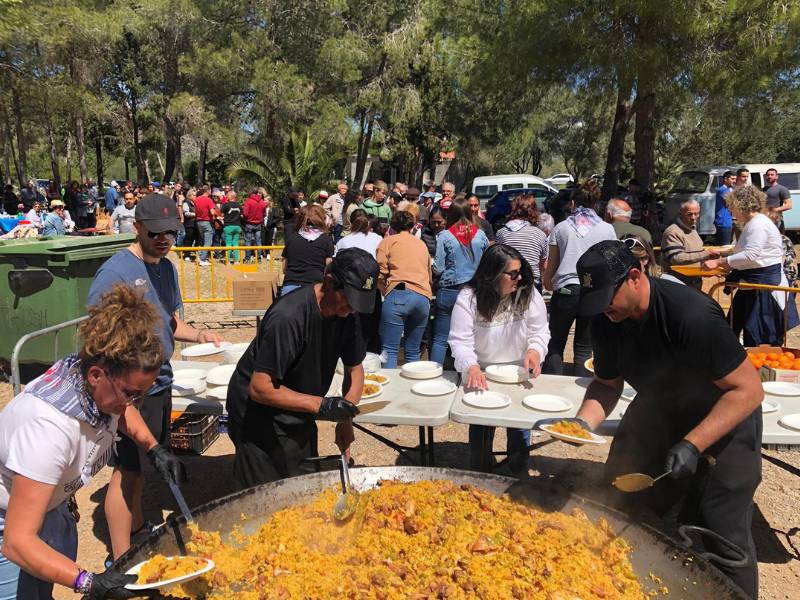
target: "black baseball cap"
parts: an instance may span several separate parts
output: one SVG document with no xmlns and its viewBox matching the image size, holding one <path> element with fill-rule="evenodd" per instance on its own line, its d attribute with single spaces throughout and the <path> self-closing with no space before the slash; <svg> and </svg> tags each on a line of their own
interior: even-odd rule
<svg viewBox="0 0 800 600">
<path fill-rule="evenodd" d="M 580 299 L 578 312 L 580 316 L 592 316 L 603 312 L 610 304 L 618 287 L 625 279 L 632 268 L 641 268 L 641 264 L 624 242 L 616 240 L 607 240 L 598 243 L 589 248 L 578 260 L 576 269 L 580 285 Z"/>
<path fill-rule="evenodd" d="M 163 194 L 155 193 L 150 193 L 141 198 L 137 204 L 135 210 L 135 220 L 142 223 L 149 232 L 156 233 L 162 233 L 168 231 L 177 231 L 180 227 L 176 203 L 171 199 Z"/>
<path fill-rule="evenodd" d="M 370 313 L 374 312 L 376 294 L 375 294 L 378 272 L 378 263 L 368 252 L 358 248 L 349 248 L 338 252 L 330 264 L 328 271 L 343 289 L 350 305 L 358 313 Z"/>
</svg>

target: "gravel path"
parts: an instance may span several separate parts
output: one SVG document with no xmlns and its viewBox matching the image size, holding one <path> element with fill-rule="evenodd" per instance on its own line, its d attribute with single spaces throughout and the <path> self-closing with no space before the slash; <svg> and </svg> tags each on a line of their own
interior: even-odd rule
<svg viewBox="0 0 800 600">
<path fill-rule="evenodd" d="M 800 449 L 789 451 L 765 451 L 765 455 L 776 459 L 784 468 L 765 460 L 763 464 L 763 481 L 757 492 L 754 531 L 758 550 L 761 578 L 761 598 L 768 600 L 797 598 L 800 585 Z M 600 498 L 604 491 L 599 481 L 609 445 L 577 448 L 563 443 L 552 443 L 532 455 L 530 475 L 556 483 L 589 497 Z M 191 482 L 183 488 L 188 504 L 195 506 L 235 491 L 232 480 L 233 446 L 226 435 L 222 435 L 204 455 L 185 457 Z M 79 563 L 86 569 L 102 570 L 102 563 L 108 551 L 106 523 L 102 505 L 110 470 L 106 469 L 98 474 L 87 488 L 80 490 L 77 496 L 82 517 L 79 526 Z M 224 322 L 229 324 L 221 333 L 229 342 L 249 341 L 254 334 L 254 321 L 246 328 L 232 328 L 230 323 L 243 320 L 231 316 L 231 305 L 226 303 L 212 304 L 189 304 L 186 308 L 186 320 L 210 324 Z M 467 426 L 452 423 L 436 429 L 436 454 L 438 467 L 467 468 Z M 370 437 L 358 433 L 351 454 L 358 465 L 386 465 L 403 464 L 395 452 Z M 152 521 L 160 522 L 177 509 L 167 486 L 151 477 L 145 489 L 145 512 Z M 375 427 L 384 435 L 405 445 L 416 446 L 418 442 L 416 427 Z M 335 454 L 332 424 L 320 423 L 320 453 Z M 12 397 L 10 384 L 0 384 L 0 408 Z M 497 451 L 505 448 L 505 437 L 500 429 L 494 446 Z M 62 588 L 56 591 L 56 598 L 74 598 L 74 594 Z M 799 334 L 792 335 L 791 345 L 798 348 Z"/>
</svg>

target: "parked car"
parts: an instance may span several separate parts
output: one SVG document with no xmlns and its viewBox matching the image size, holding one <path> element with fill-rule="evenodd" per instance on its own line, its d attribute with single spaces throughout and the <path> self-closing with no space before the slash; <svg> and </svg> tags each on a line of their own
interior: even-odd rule
<svg viewBox="0 0 800 600">
<path fill-rule="evenodd" d="M 574 182 L 573 176 L 568 173 L 560 173 L 544 179 L 554 187 L 562 187 Z"/>
<path fill-rule="evenodd" d="M 524 194 L 534 194 L 539 212 L 548 212 L 550 199 L 554 197 L 558 192 L 549 189 L 538 188 L 527 188 L 508 190 L 498 192 L 488 200 L 486 205 L 485 218 L 492 226 L 495 231 L 503 227 L 507 221 L 507 217 L 511 211 L 512 202 L 514 197 Z"/>
<path fill-rule="evenodd" d="M 800 163 L 775 163 L 773 164 L 740 164 L 721 166 L 702 167 L 685 170 L 678 177 L 668 194 L 664 208 L 663 225 L 667 226 L 676 218 L 682 203 L 688 200 L 695 200 L 700 204 L 701 212 L 696 228 L 700 236 L 709 236 L 717 232 L 714 225 L 716 192 L 721 182 L 722 174 L 726 171 L 735 171 L 742 166 L 750 171 L 750 183 L 760 188 L 764 185 L 766 169 L 775 168 L 779 175 L 778 182 L 789 189 L 793 202 L 792 208 L 784 214 L 784 224 L 787 231 L 800 231 Z"/>
<path fill-rule="evenodd" d="M 533 189 L 549 190 L 553 192 L 558 191 L 555 187 L 541 178 L 530 174 L 509 174 L 503 175 L 480 176 L 473 179 L 471 191 L 479 197 L 482 210 L 486 210 L 487 202 L 492 196 L 498 192 L 510 190 Z"/>
</svg>

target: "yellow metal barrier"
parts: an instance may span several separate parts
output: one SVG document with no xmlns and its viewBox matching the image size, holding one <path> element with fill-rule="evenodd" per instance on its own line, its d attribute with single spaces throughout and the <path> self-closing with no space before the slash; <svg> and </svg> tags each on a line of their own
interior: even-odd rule
<svg viewBox="0 0 800 600">
<path fill-rule="evenodd" d="M 179 265 L 178 269 L 180 290 L 184 303 L 193 303 L 232 302 L 232 284 L 226 277 L 224 284 L 218 285 L 215 267 L 218 263 L 247 272 L 282 272 L 282 261 L 279 255 L 285 246 L 279 245 L 271 246 L 226 246 L 174 247 L 173 251 L 177 253 Z M 208 253 L 209 266 L 200 266 L 199 254 L 202 250 Z M 256 259 L 253 263 L 243 263 L 244 251 L 251 251 Z M 233 252 L 238 252 L 240 262 L 231 260 Z M 269 253 L 269 257 L 265 258 L 260 255 L 265 251 Z M 206 288 L 210 289 L 210 296 L 204 295 Z M 223 258 L 215 258 L 215 254 L 221 254 Z M 187 279 L 187 265 L 191 271 Z M 190 258 L 189 266 L 184 258 Z M 195 283 L 190 290 L 190 283 Z M 190 278 L 193 270 L 194 277 Z"/>
<path fill-rule="evenodd" d="M 789 294 L 796 294 L 800 292 L 800 288 L 742 282 L 730 282 L 722 281 L 712 286 L 707 294 L 711 297 L 714 297 L 715 292 L 722 288 L 728 287 L 734 289 L 769 291 L 770 292 L 776 291 L 785 293 L 783 333 L 783 345 L 785 345 L 788 328 L 788 318 Z M 729 323 L 732 318 L 732 310 L 729 310 L 728 315 Z"/>
</svg>

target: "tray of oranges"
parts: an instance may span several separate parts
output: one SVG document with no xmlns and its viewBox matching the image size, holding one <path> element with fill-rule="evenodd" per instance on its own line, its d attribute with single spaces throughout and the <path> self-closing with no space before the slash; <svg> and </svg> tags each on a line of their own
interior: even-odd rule
<svg viewBox="0 0 800 600">
<path fill-rule="evenodd" d="M 776 369 L 793 370 L 800 370 L 800 353 L 796 353 L 791 351 L 785 351 L 761 352 L 751 351 L 747 353 L 749 359 L 756 369 L 763 367 L 768 367 Z"/>
</svg>

